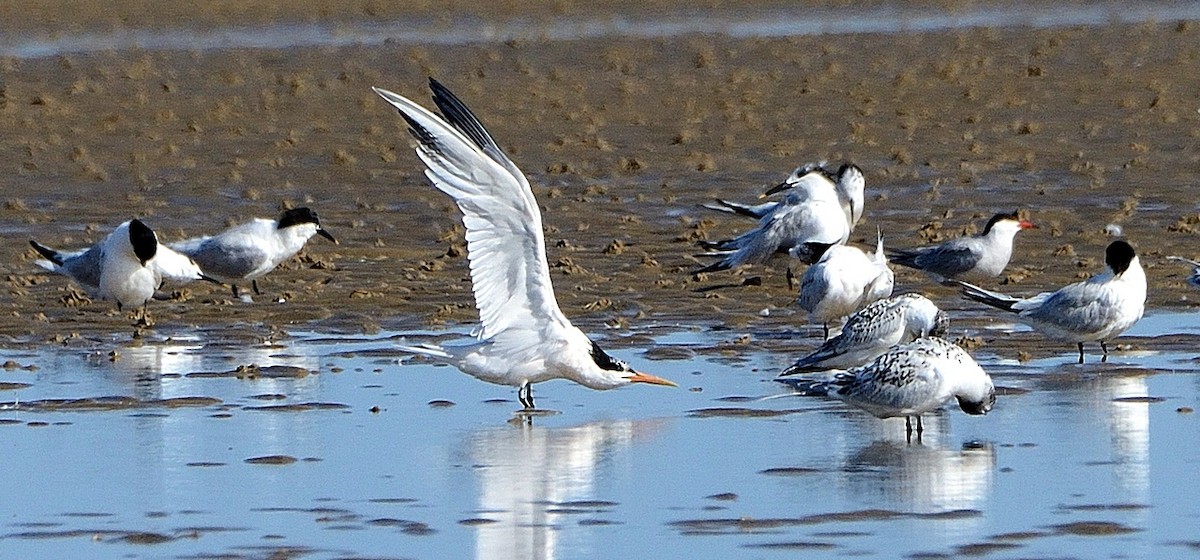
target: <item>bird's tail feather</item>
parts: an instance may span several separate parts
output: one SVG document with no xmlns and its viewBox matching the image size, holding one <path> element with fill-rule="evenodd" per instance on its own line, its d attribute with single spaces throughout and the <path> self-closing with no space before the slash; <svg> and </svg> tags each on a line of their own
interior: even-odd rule
<svg viewBox="0 0 1200 560">
<path fill-rule="evenodd" d="M 916 259 L 918 255 L 916 252 L 900 249 L 885 249 L 885 253 L 890 262 L 910 268 L 919 269 L 919 267 L 916 263 Z"/>
<path fill-rule="evenodd" d="M 757 219 L 763 216 L 754 210 L 751 206 L 725 200 L 721 199 L 715 199 L 715 203 L 708 203 L 700 205 L 704 208 L 726 213 L 739 215 Z"/>
<path fill-rule="evenodd" d="M 402 344 L 397 346 L 399 350 L 419 355 L 452 360 L 453 356 L 440 346 L 423 343 L 415 345 L 406 345 Z"/>
<path fill-rule="evenodd" d="M 1006 311 L 1015 312 L 1014 306 L 1022 299 L 987 290 L 966 282 L 960 281 L 956 283 L 961 287 L 964 297 Z"/>
</svg>

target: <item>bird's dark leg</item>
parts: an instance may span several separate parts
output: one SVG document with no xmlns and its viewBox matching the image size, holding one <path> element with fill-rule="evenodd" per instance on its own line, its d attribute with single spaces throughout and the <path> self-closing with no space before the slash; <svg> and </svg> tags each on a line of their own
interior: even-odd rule
<svg viewBox="0 0 1200 560">
<path fill-rule="evenodd" d="M 911 417 L 907 416 L 905 417 L 906 427 L 906 439 L 907 443 L 911 443 L 913 430 L 911 422 Z"/>
<path fill-rule="evenodd" d="M 252 286 L 253 290 L 256 295 L 261 295 L 261 293 L 259 290 L 256 279 L 252 281 Z"/>
<path fill-rule="evenodd" d="M 786 270 L 786 277 L 787 283 L 789 290 L 795 290 L 795 276 L 790 266 L 788 266 Z"/>
<path fill-rule="evenodd" d="M 1101 340 L 1100 343 L 1102 350 L 1102 358 L 1101 362 L 1107 362 L 1108 355 L 1108 351 L 1107 346 L 1105 341 Z"/>
<path fill-rule="evenodd" d="M 239 290 L 237 285 L 235 284 L 231 284 L 232 293 L 234 298 L 239 298 Z"/>
<path fill-rule="evenodd" d="M 1079 342 L 1078 345 L 1079 356 L 1078 363 L 1083 365 L 1084 361 L 1084 347 L 1082 342 Z"/>
<path fill-rule="evenodd" d="M 916 431 L 918 435 L 918 442 L 920 439 L 920 437 L 923 432 L 923 423 L 922 418 L 919 414 L 917 417 L 917 422 Z"/>
<path fill-rule="evenodd" d="M 823 323 L 823 328 L 824 340 L 828 340 L 829 338 L 829 328 L 828 323 Z"/>
<path fill-rule="evenodd" d="M 533 410 L 535 407 L 532 392 L 532 385 L 525 381 L 518 390 L 518 397 L 519 401 L 523 406 L 525 410 Z"/>
</svg>

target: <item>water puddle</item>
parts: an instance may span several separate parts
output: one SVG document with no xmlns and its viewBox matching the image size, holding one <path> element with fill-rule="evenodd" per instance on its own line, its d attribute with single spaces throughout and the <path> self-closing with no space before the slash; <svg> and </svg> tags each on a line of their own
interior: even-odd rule
<svg viewBox="0 0 1200 560">
<path fill-rule="evenodd" d="M 139 346 L 0 350 L 0 432 L 4 433 L 8 486 L 0 514 L 0 546 L 17 557 L 416 557 L 537 558 L 640 557 L 645 542 L 667 543 L 682 556 L 710 558 L 794 551 L 831 556 L 870 554 L 919 557 L 993 554 L 1158 557 L 1192 549 L 1200 494 L 1190 480 L 1200 455 L 1196 408 L 1200 389 L 1193 353 L 1168 350 L 1114 355 L 1109 363 L 1074 365 L 1071 349 L 1052 359 L 1013 364 L 982 357 L 1003 390 L 992 414 L 973 418 L 951 411 L 926 418 L 922 442 L 907 444 L 902 420 L 881 421 L 822 398 L 760 398 L 787 393 L 772 377 L 786 357 L 748 349 L 734 361 L 711 351 L 737 333 L 665 328 L 634 335 L 624 342 L 647 340 L 642 351 L 615 348 L 613 353 L 680 383 L 680 388 L 638 387 L 599 393 L 562 381 L 537 386 L 539 405 L 561 413 L 512 423 L 515 391 L 479 382 L 448 367 L 396 361 L 394 333 L 348 337 L 302 333 L 268 344 L 233 343 L 201 336 L 143 341 Z M 1133 333 L 1147 339 L 1197 331 L 1200 321 L 1190 313 L 1149 316 Z"/>
<path fill-rule="evenodd" d="M 301 47 L 337 47 L 384 44 L 453 45 L 515 41 L 568 41 L 612 37 L 646 39 L 668 38 L 694 34 L 722 35 L 734 38 L 760 38 L 853 33 L 913 33 L 985 27 L 1034 27 L 1100 26 L 1118 23 L 1168 22 L 1200 19 L 1200 6 L 1193 2 L 1154 2 L 1127 4 L 1102 2 L 1091 4 L 1066 4 L 1032 9 L 1020 3 L 1008 5 L 982 4 L 947 10 L 931 10 L 925 7 L 884 6 L 851 10 L 809 9 L 743 11 L 736 16 L 703 13 L 663 15 L 642 18 L 621 16 L 485 21 L 474 17 L 451 20 L 412 19 L 403 21 L 284 24 L 204 30 L 187 29 L 153 30 L 136 29 L 77 33 L 38 37 L 19 34 L 0 35 L 0 57 L 35 58 L 67 54 L 137 49 L 148 50 L 277 49 Z"/>
</svg>

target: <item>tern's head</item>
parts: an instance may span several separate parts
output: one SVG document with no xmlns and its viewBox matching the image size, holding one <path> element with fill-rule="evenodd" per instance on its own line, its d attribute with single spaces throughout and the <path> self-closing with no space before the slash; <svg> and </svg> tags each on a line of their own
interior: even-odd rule
<svg viewBox="0 0 1200 560">
<path fill-rule="evenodd" d="M 865 188 L 865 178 L 861 168 L 852 163 L 844 163 L 838 170 L 836 176 L 836 182 L 843 191 L 850 192 L 855 192 L 862 193 Z"/>
<path fill-rule="evenodd" d="M 928 337 L 945 337 L 949 328 L 949 316 L 925 296 L 915 293 L 908 293 L 895 297 L 904 307 L 903 312 L 909 334 L 915 338 Z"/>
<path fill-rule="evenodd" d="M 984 229 L 982 236 L 989 236 L 994 230 L 996 235 L 1000 235 L 1006 237 L 1010 237 L 1024 229 L 1036 228 L 1037 226 L 1031 222 L 1020 219 L 1017 211 L 1010 213 L 999 213 L 993 216 L 988 222 Z"/>
<path fill-rule="evenodd" d="M 992 409 L 995 403 L 995 389 L 990 379 L 987 379 L 984 389 L 980 395 L 967 395 L 961 394 L 955 396 L 962 411 L 971 415 L 985 415 Z"/>
<path fill-rule="evenodd" d="M 284 211 L 278 220 L 277 229 L 282 230 L 290 228 L 301 228 L 310 232 L 305 237 L 309 237 L 314 234 L 319 235 L 337 244 L 336 239 L 321 226 L 316 212 L 306 207 L 302 207 Z"/>
<path fill-rule="evenodd" d="M 809 265 L 817 263 L 835 244 L 830 243 L 812 242 L 805 242 L 791 248 L 788 252 L 794 257 Z"/>
<path fill-rule="evenodd" d="M 134 219 L 129 222 L 128 229 L 129 240 L 134 254 L 143 266 L 149 261 L 155 257 L 158 249 L 158 243 L 155 232 L 138 219 Z"/>
<path fill-rule="evenodd" d="M 838 174 L 830 171 L 825 167 L 827 163 L 823 161 L 815 163 L 809 163 L 796 168 L 783 182 L 765 192 L 762 196 L 764 197 L 791 189 L 801 182 L 806 177 L 815 173 L 826 180 L 833 185 L 838 179 Z"/>
<path fill-rule="evenodd" d="M 1125 241 L 1118 240 L 1111 243 L 1107 248 L 1105 262 L 1112 271 L 1114 275 L 1120 275 L 1130 268 L 1132 262 L 1137 258 L 1135 251 L 1131 245 Z"/>
<path fill-rule="evenodd" d="M 594 386 L 598 388 L 609 388 L 625 384 L 640 383 L 669 386 L 677 386 L 674 382 L 634 370 L 624 361 L 614 358 L 605 352 L 593 341 L 591 345 L 591 357 L 595 364 L 601 371 L 601 375 L 604 379 L 594 380 L 590 383 L 581 381 L 585 386 Z"/>
</svg>

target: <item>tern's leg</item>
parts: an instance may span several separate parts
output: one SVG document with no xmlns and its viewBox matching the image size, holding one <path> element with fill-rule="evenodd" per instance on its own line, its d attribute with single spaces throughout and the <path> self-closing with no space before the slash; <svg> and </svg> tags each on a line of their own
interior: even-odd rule
<svg viewBox="0 0 1200 560">
<path fill-rule="evenodd" d="M 236 284 L 231 284 L 232 293 L 234 298 L 239 298 L 239 290 Z"/>
<path fill-rule="evenodd" d="M 1102 362 L 1106 362 L 1108 357 L 1108 351 L 1106 341 L 1101 340 L 1100 343 L 1102 350 Z"/>
<path fill-rule="evenodd" d="M 256 279 L 252 281 L 252 286 L 253 290 L 256 295 L 261 295 L 261 293 L 259 290 Z"/>
<path fill-rule="evenodd" d="M 1079 356 L 1078 363 L 1083 365 L 1084 361 L 1084 347 L 1082 342 L 1079 342 L 1078 345 Z"/>
<path fill-rule="evenodd" d="M 795 289 L 795 282 L 796 278 L 790 266 L 788 266 L 786 270 L 786 278 L 789 291 Z"/>
<path fill-rule="evenodd" d="M 518 390 L 518 397 L 519 401 L 523 406 L 525 410 L 533 410 L 535 407 L 532 392 L 532 385 L 528 382 L 524 382 Z"/>
<path fill-rule="evenodd" d="M 824 340 L 828 340 L 829 338 L 829 328 L 828 323 L 823 323 L 823 328 Z"/>
<path fill-rule="evenodd" d="M 913 430 L 911 422 L 911 417 L 907 416 L 905 417 L 906 427 L 906 437 L 907 443 L 911 443 L 912 435 Z"/>
</svg>

